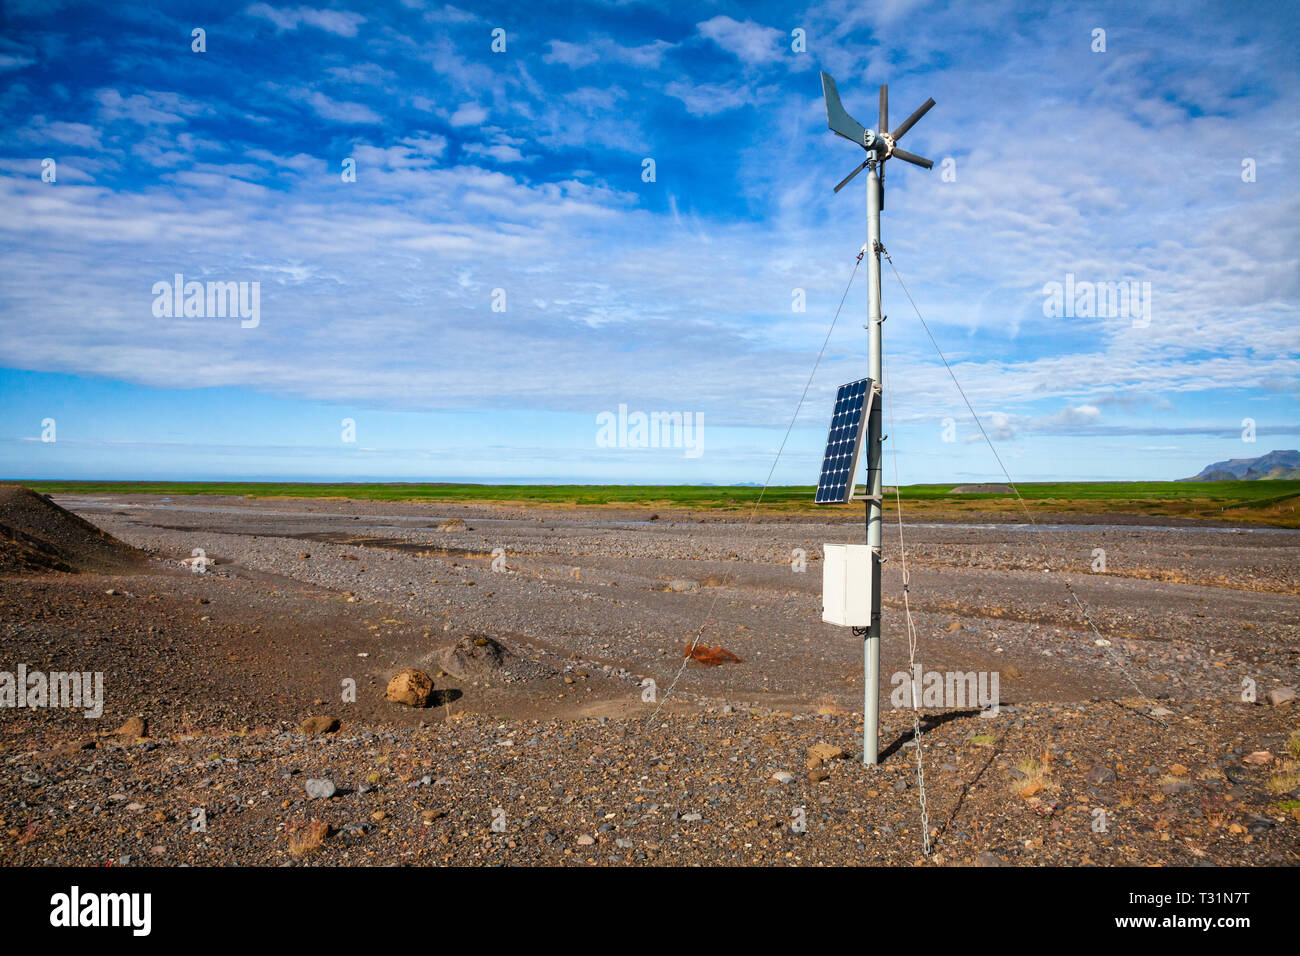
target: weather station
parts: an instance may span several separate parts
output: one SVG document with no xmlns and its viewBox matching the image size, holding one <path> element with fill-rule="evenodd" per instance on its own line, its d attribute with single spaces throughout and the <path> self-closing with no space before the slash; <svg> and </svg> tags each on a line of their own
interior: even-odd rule
<svg viewBox="0 0 1300 956">
<path fill-rule="evenodd" d="M 882 501 L 882 335 L 880 214 L 883 207 L 884 166 L 892 157 L 929 170 L 933 161 L 899 148 L 897 143 L 936 103 L 931 97 L 892 132 L 888 132 L 888 89 L 883 84 L 879 90 L 879 129 L 866 129 L 844 110 L 833 77 L 822 71 L 821 75 L 829 129 L 865 149 L 867 158 L 833 189 L 837 193 L 866 168 L 868 240 L 862 251 L 867 256 L 869 281 L 868 376 L 838 388 L 815 499 L 819 506 L 865 502 L 866 544 L 824 544 L 822 621 L 851 629 L 864 640 L 864 724 L 863 763 L 879 763 L 879 658 L 881 629 Z M 867 478 L 865 492 L 854 489 L 865 442 Z"/>
</svg>

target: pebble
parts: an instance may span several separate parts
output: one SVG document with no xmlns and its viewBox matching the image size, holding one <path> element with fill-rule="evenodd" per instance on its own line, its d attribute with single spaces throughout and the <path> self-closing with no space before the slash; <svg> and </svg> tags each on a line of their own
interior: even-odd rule
<svg viewBox="0 0 1300 956">
<path fill-rule="evenodd" d="M 328 799 L 334 796 L 338 790 L 331 780 L 324 778 L 309 778 L 305 784 L 306 793 L 310 799 Z"/>
</svg>

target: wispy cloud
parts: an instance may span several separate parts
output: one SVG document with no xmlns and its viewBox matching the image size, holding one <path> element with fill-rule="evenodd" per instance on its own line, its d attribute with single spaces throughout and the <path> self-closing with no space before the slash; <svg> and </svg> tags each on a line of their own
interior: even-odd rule
<svg viewBox="0 0 1300 956">
<path fill-rule="evenodd" d="M 246 13 L 250 16 L 268 20 L 276 25 L 280 30 L 293 31 L 305 25 L 344 37 L 355 37 L 361 24 L 367 19 L 359 13 L 329 9 L 316 9 L 303 6 L 292 8 L 276 8 L 264 3 L 257 3 L 247 8 Z"/>
</svg>

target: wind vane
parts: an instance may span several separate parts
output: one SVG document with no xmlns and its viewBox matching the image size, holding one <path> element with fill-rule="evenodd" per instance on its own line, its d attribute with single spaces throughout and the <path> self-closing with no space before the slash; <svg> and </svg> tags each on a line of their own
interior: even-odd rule
<svg viewBox="0 0 1300 956">
<path fill-rule="evenodd" d="M 815 502 L 819 504 L 842 504 L 859 499 L 866 503 L 866 545 L 825 545 L 823 572 L 823 621 L 851 628 L 864 639 L 865 702 L 863 763 L 878 764 L 879 658 L 881 607 L 880 583 L 882 526 L 881 327 L 880 212 L 883 207 L 884 164 L 895 157 L 929 170 L 933 161 L 899 148 L 896 143 L 936 104 L 931 97 L 894 130 L 888 133 L 888 86 L 879 87 L 879 130 L 866 129 L 844 111 L 833 77 L 821 72 L 829 129 L 865 149 L 868 157 L 833 189 L 837 193 L 864 169 L 868 169 L 867 198 L 869 272 L 868 377 L 839 387 Z M 853 494 L 864 438 L 867 446 L 867 492 L 860 495 Z"/>
</svg>

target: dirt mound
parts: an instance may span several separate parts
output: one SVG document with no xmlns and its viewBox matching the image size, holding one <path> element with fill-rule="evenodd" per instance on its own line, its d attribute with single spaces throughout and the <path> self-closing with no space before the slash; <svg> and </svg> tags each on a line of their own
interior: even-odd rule
<svg viewBox="0 0 1300 956">
<path fill-rule="evenodd" d="M 20 485 L 0 485 L 0 572 L 45 571 L 103 571 L 120 570 L 143 561 L 143 554 L 46 498 Z"/>
<path fill-rule="evenodd" d="M 990 493 L 1005 494 L 1009 494 L 1013 493 L 1013 489 L 1009 485 L 1003 484 L 971 484 L 957 486 L 951 489 L 950 494 L 986 494 Z"/>
<path fill-rule="evenodd" d="M 510 653 L 501 644 L 489 637 L 478 635 L 471 635 L 461 639 L 456 645 L 439 652 L 439 663 L 443 671 L 457 679 L 463 680 L 489 676 L 502 670 Z"/>
</svg>

